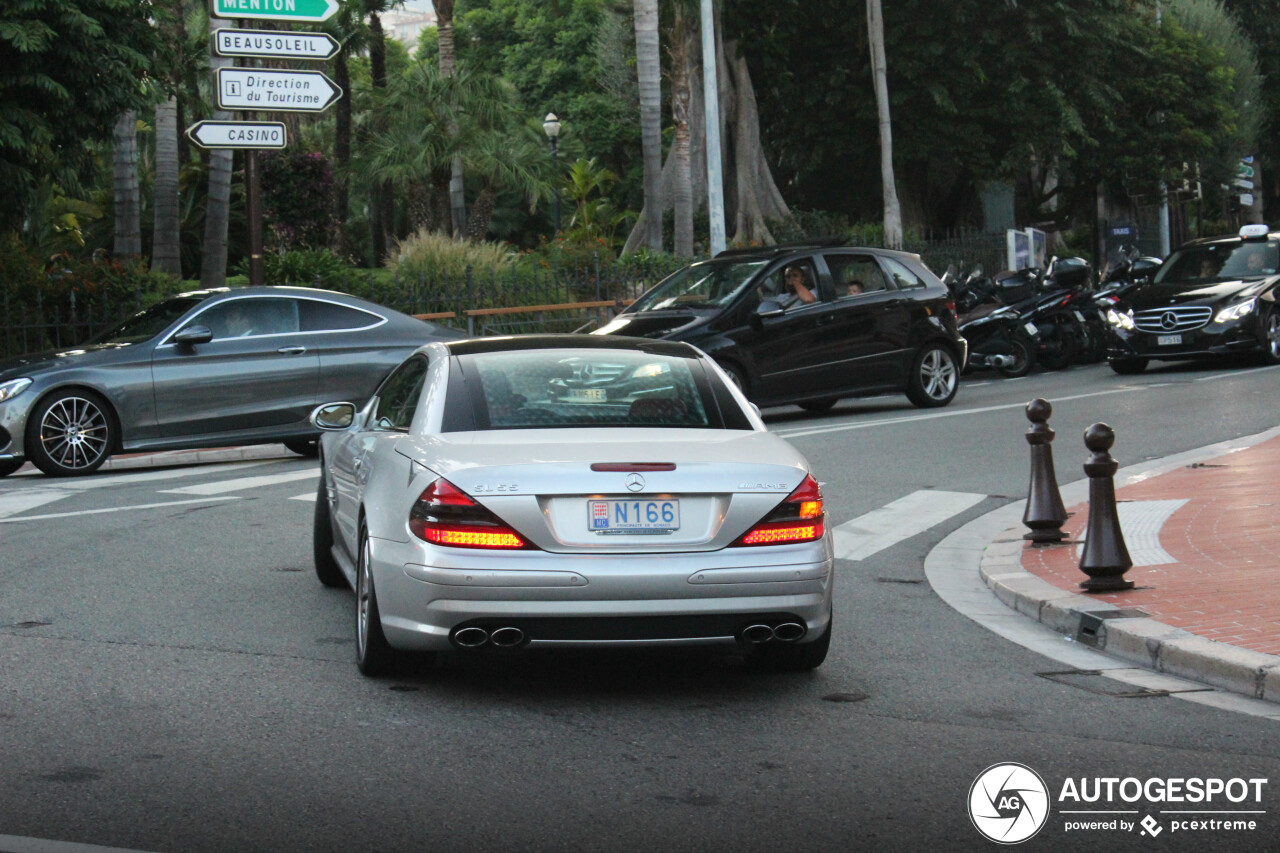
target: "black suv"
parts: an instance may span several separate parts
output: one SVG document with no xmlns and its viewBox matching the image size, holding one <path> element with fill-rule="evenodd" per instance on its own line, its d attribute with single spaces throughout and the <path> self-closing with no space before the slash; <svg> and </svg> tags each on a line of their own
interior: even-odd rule
<svg viewBox="0 0 1280 853">
<path fill-rule="evenodd" d="M 753 402 L 762 406 L 795 403 L 810 411 L 825 411 L 841 398 L 903 391 L 917 407 L 943 407 L 954 398 L 968 345 L 959 333 L 948 289 L 915 255 L 891 250 L 810 244 L 722 252 L 713 259 L 693 264 L 665 278 L 595 334 L 617 334 L 685 341 L 710 354 Z"/>
<path fill-rule="evenodd" d="M 1266 225 L 1247 225 L 1237 237 L 1208 238 L 1191 242 L 1178 249 L 1161 265 L 1152 282 L 1129 293 L 1107 313 L 1111 331 L 1107 360 L 1118 374 L 1134 374 L 1145 370 L 1150 360 L 1172 360 L 1255 352 L 1265 364 L 1280 364 L 1280 310 L 1276 306 L 1280 275 L 1280 233 L 1271 233 Z"/>
</svg>

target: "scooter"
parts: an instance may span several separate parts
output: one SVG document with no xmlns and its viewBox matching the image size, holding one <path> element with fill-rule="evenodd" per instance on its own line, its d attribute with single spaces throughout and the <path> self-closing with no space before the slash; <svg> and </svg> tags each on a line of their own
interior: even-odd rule
<svg viewBox="0 0 1280 853">
<path fill-rule="evenodd" d="M 1034 365 L 1038 342 L 1035 327 L 1021 322 L 1018 309 L 1000 302 L 991 281 L 984 276 L 982 266 L 978 265 L 966 276 L 956 281 L 953 293 L 956 298 L 960 333 L 969 341 L 969 356 L 966 368 L 993 368 L 1003 376 L 1011 378 L 1025 376 Z"/>
</svg>

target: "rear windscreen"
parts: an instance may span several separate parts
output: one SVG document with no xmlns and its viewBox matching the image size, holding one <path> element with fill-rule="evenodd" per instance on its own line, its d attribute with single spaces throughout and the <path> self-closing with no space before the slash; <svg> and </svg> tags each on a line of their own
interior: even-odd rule
<svg viewBox="0 0 1280 853">
<path fill-rule="evenodd" d="M 466 394 L 449 393 L 447 406 L 469 406 L 471 418 L 445 416 L 445 424 L 473 424 L 476 430 L 593 427 L 654 427 L 712 429 L 750 429 L 751 425 L 732 399 L 727 397 L 728 418 L 723 415 L 712 384 L 719 379 L 709 375 L 697 359 L 650 354 L 638 351 L 603 349 L 540 349 L 470 354 L 457 357 Z"/>
</svg>

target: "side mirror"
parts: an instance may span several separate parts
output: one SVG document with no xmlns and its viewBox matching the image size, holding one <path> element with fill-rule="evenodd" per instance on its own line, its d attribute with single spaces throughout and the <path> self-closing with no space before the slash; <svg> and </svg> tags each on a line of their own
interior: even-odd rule
<svg viewBox="0 0 1280 853">
<path fill-rule="evenodd" d="M 186 346 L 209 343 L 213 338 L 213 333 L 208 327 L 201 325 L 194 325 L 185 328 L 174 334 L 171 339 L 173 343 Z"/>
<path fill-rule="evenodd" d="M 342 431 L 350 428 L 354 421 L 356 410 L 354 404 L 347 402 L 337 402 L 324 404 L 316 408 L 310 416 L 310 423 L 318 429 L 326 431 Z"/>
</svg>

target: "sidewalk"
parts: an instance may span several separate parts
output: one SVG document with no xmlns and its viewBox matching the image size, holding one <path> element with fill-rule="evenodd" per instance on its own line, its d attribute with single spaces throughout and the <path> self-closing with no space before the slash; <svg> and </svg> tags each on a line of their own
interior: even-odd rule
<svg viewBox="0 0 1280 853">
<path fill-rule="evenodd" d="M 1253 445 L 1156 467 L 1149 473 L 1118 477 L 1116 490 L 1121 526 L 1134 565 L 1125 576 L 1137 586 L 1123 593 L 1082 595 L 1078 583 L 1086 578 L 1077 568 L 1088 512 L 1087 502 L 1068 507 L 1067 542 L 1037 547 L 1021 540 L 1027 529 L 1020 525 L 1006 529 L 983 552 L 980 571 L 983 580 L 1004 603 L 1085 644 L 1146 667 L 1280 703 L 1280 482 L 1280 436 L 1273 429 Z"/>
</svg>

